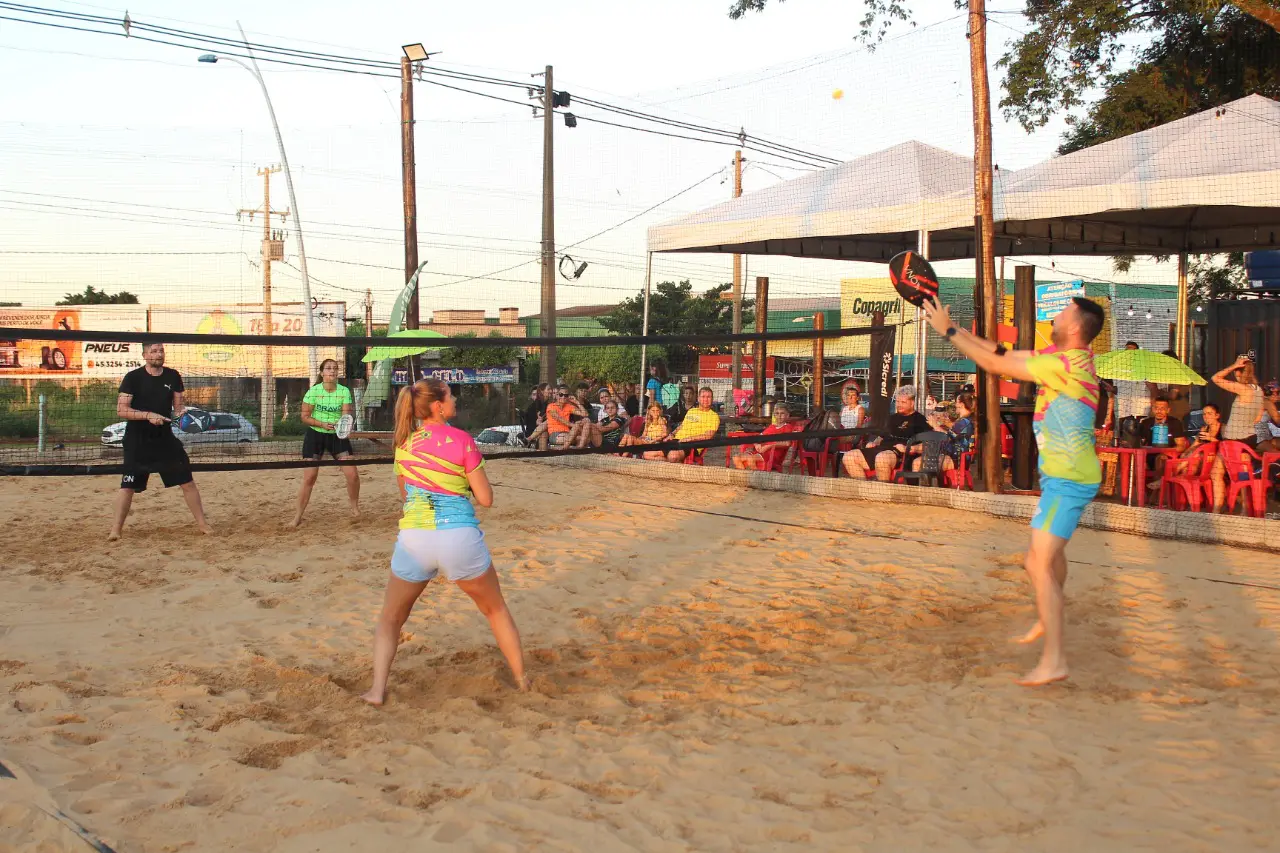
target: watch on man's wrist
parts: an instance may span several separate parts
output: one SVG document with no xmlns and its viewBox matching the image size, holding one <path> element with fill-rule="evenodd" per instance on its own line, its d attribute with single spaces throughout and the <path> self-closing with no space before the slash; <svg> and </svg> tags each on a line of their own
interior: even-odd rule
<svg viewBox="0 0 1280 853">
<path fill-rule="evenodd" d="M 997 343 L 994 354 L 998 356 L 1003 356 L 1008 351 L 1003 343 Z"/>
<path fill-rule="evenodd" d="M 950 339 L 958 332 L 957 328 L 953 326 L 949 326 L 944 333 L 944 338 Z"/>
</svg>

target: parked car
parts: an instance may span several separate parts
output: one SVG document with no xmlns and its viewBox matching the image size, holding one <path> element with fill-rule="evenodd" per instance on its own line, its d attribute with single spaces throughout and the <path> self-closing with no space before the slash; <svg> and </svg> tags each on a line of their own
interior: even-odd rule
<svg viewBox="0 0 1280 853">
<path fill-rule="evenodd" d="M 476 437 L 477 446 L 481 451 L 500 448 L 527 447 L 527 443 L 523 439 L 523 427 L 518 425 L 487 428 L 481 431 Z"/>
<path fill-rule="evenodd" d="M 259 441 L 259 435 L 256 427 L 242 415 L 225 412 L 214 412 L 188 407 L 182 416 L 171 423 L 171 429 L 184 445 L 239 444 Z M 117 448 L 122 447 L 126 422 L 118 422 L 110 425 L 102 431 L 101 441 L 104 446 Z"/>
</svg>

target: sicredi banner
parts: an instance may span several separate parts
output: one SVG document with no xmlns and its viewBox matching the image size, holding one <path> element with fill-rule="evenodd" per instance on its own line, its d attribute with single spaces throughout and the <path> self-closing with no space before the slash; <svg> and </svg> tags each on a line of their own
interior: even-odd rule
<svg viewBox="0 0 1280 853">
<path fill-rule="evenodd" d="M 142 347 L 136 343 L 62 341 L 32 339 L 0 340 L 0 379 L 114 379 L 143 364 Z M 0 308 L 0 327 L 71 331 L 86 329 L 106 331 L 145 332 L 147 325 L 147 312 L 143 305 L 127 306 L 56 306 L 48 308 Z"/>
<path fill-rule="evenodd" d="M 231 306 L 185 305 L 151 305 L 151 331 L 161 333 L 187 333 L 217 335 L 258 335 L 266 333 L 265 319 L 262 304 L 243 304 Z M 236 345 L 228 342 L 169 347 L 165 364 L 191 377 L 261 377 L 265 369 L 265 347 Z M 308 348 L 295 346 L 280 347 L 272 346 L 271 350 L 272 372 L 276 378 L 309 378 Z M 306 335 L 306 319 L 302 303 L 279 303 L 272 306 L 271 334 L 285 337 Z M 341 302 L 318 302 L 312 309 L 315 336 L 344 336 L 346 303 Z M 340 347 L 316 347 L 317 362 L 330 358 L 343 362 L 344 354 Z"/>
<path fill-rule="evenodd" d="M 1036 300 L 1037 322 L 1051 322 L 1071 301 L 1075 297 L 1084 297 L 1086 292 L 1083 280 L 1078 279 L 1073 281 L 1063 282 L 1053 282 L 1035 286 Z"/>
</svg>

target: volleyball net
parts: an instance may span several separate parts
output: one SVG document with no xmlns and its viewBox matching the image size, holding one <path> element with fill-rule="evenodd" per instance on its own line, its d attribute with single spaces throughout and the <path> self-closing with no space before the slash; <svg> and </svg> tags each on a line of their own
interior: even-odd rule
<svg viewBox="0 0 1280 853">
<path fill-rule="evenodd" d="M 347 404 L 354 421 L 349 439 L 356 464 L 387 463 L 393 460 L 396 396 L 412 379 L 433 378 L 447 382 L 458 402 L 453 424 L 471 433 L 485 456 L 529 457 L 656 450 L 691 452 L 719 464 L 786 413 L 791 430 L 802 430 L 819 410 L 838 409 L 850 379 L 856 383 L 860 404 L 883 420 L 889 411 L 897 327 L 876 316 L 855 327 L 824 328 L 820 317 L 781 331 L 668 335 L 576 334 L 542 338 L 525 326 L 482 325 L 461 334 L 407 329 L 388 336 L 262 335 L 250 324 L 246 334 L 150 332 L 79 327 L 70 310 L 52 309 L 41 328 L 0 327 L 0 475 L 108 475 L 122 471 L 128 421 L 121 414 L 122 379 L 156 358 L 155 343 L 163 344 L 163 365 L 181 376 L 182 404 L 169 425 L 197 471 L 302 467 L 309 419 L 332 423 Z M 711 392 L 714 430 L 681 428 L 704 388 Z M 867 430 L 838 430 L 816 422 L 802 436 L 821 440 Z M 327 393 L 320 374 L 327 367 L 337 386 Z"/>
</svg>

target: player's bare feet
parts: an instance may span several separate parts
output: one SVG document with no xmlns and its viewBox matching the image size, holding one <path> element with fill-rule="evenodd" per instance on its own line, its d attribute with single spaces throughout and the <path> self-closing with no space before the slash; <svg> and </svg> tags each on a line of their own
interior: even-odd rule
<svg viewBox="0 0 1280 853">
<path fill-rule="evenodd" d="M 350 506 L 350 518 L 353 520 L 358 520 L 360 517 L 360 512 L 358 506 Z"/>
<path fill-rule="evenodd" d="M 302 515 L 296 515 L 292 520 L 285 525 L 286 528 L 291 529 L 295 529 L 301 526 L 302 520 Z"/>
<path fill-rule="evenodd" d="M 530 691 L 532 687 L 532 678 L 525 674 L 516 680 L 516 688 L 518 692 L 525 693 Z"/>
<path fill-rule="evenodd" d="M 1030 644 L 1040 639 L 1044 634 L 1044 629 L 1042 623 L 1037 621 L 1025 634 L 1019 637 L 1015 638 L 1016 642 L 1023 644 Z"/>
<path fill-rule="evenodd" d="M 1069 674 L 1065 663 L 1056 665 L 1047 665 L 1042 663 L 1016 682 L 1022 686 L 1033 687 L 1046 685 L 1067 679 Z"/>
<path fill-rule="evenodd" d="M 376 694 L 372 689 L 359 697 L 362 700 L 371 705 L 379 707 L 383 705 L 385 701 L 385 694 L 381 695 Z"/>
<path fill-rule="evenodd" d="M 119 541 L 121 537 L 121 532 L 112 530 L 107 538 L 107 542 L 112 542 Z"/>
<path fill-rule="evenodd" d="M 205 523 L 198 526 L 200 532 L 205 535 L 212 535 L 214 532 L 213 528 L 207 523 Z"/>
</svg>

